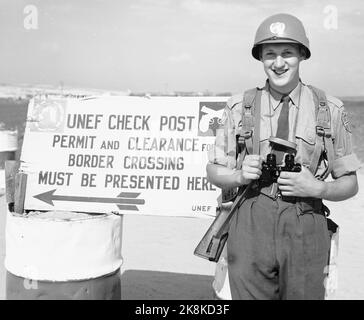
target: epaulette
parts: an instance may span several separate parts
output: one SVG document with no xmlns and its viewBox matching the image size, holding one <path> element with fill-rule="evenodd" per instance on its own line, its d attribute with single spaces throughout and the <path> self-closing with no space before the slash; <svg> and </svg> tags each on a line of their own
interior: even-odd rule
<svg viewBox="0 0 364 320">
<path fill-rule="evenodd" d="M 335 97 L 330 95 L 326 95 L 326 97 L 327 101 L 333 105 L 337 108 L 339 109 L 343 107 L 344 103 L 339 99 Z"/>
<path fill-rule="evenodd" d="M 234 95 L 230 98 L 229 99 L 227 102 L 227 106 L 231 109 L 238 104 L 243 102 L 244 94 L 238 94 Z"/>
</svg>

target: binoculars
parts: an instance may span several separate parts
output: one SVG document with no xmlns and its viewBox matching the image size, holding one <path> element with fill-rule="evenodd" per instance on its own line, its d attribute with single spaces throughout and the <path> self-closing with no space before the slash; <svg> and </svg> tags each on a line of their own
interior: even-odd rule
<svg viewBox="0 0 364 320">
<path fill-rule="evenodd" d="M 272 153 L 267 155 L 266 161 L 263 162 L 262 167 L 262 174 L 259 181 L 265 184 L 270 184 L 277 181 L 281 171 L 296 172 L 301 172 L 301 165 L 294 162 L 294 155 L 290 154 L 286 154 L 284 158 L 284 166 L 277 166 L 276 159 L 276 155 Z"/>
</svg>

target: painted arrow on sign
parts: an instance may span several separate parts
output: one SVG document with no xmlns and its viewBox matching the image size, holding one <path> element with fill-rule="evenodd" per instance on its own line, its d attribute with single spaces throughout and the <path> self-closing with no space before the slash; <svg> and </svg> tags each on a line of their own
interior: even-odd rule
<svg viewBox="0 0 364 320">
<path fill-rule="evenodd" d="M 126 210 L 139 211 L 136 205 L 144 205 L 146 200 L 142 199 L 136 199 L 141 193 L 126 192 L 122 192 L 115 198 L 90 197 L 72 196 L 68 196 L 56 195 L 54 194 L 57 189 L 54 189 L 34 196 L 33 197 L 50 205 L 54 206 L 53 201 L 62 201 L 85 202 L 110 203 L 115 203 L 120 210 Z"/>
</svg>

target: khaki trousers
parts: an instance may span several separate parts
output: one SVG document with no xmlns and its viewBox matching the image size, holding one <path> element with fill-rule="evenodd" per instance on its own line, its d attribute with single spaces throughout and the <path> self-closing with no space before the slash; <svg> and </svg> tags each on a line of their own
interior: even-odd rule
<svg viewBox="0 0 364 320">
<path fill-rule="evenodd" d="M 294 201 L 271 197 L 258 192 L 249 196 L 241 206 L 231 222 L 227 246 L 228 252 L 228 265 L 229 277 L 232 299 L 324 299 L 325 292 L 324 283 L 325 274 L 324 270 L 328 260 L 329 243 L 330 243 L 326 219 L 320 200 L 310 200 L 303 198 Z"/>
</svg>

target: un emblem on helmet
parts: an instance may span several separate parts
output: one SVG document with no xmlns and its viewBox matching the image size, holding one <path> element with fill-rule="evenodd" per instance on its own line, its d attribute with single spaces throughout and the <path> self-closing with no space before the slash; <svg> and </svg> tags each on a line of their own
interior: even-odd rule
<svg viewBox="0 0 364 320">
<path fill-rule="evenodd" d="M 278 36 L 283 36 L 285 29 L 285 24 L 281 22 L 275 22 L 270 25 L 270 29 L 271 33 L 272 33 Z"/>
</svg>

